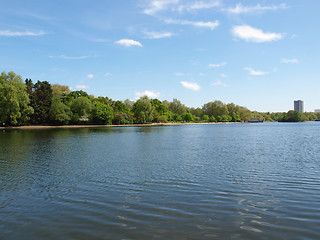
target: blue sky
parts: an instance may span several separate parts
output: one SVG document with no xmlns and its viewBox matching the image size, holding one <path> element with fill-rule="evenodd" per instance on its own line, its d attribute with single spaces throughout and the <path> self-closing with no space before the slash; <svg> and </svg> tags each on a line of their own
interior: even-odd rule
<svg viewBox="0 0 320 240">
<path fill-rule="evenodd" d="M 251 110 L 277 112 L 293 109 L 293 101 L 299 99 L 305 101 L 305 111 L 312 111 L 320 106 L 320 60 L 320 33 L 319 29 L 320 17 L 320 0 L 288 0 L 284 1 L 274 0 L 263 1 L 191 0 L 57 0 L 0 0 L 0 71 L 14 71 L 24 78 L 30 78 L 34 81 L 41 80 L 70 86 L 74 90 L 81 89 L 96 96 L 106 96 L 115 100 L 136 99 L 143 95 L 169 101 L 176 98 L 189 107 L 200 107 L 209 101 L 220 100 L 226 103 L 234 102 Z"/>
</svg>

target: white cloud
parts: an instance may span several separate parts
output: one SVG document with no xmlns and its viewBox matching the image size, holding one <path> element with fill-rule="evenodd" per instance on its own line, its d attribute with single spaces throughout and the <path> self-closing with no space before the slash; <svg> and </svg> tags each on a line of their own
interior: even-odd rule
<svg viewBox="0 0 320 240">
<path fill-rule="evenodd" d="M 182 77 L 187 75 L 183 73 L 182 73 L 174 73 L 175 77 L 176 76 Z"/>
<path fill-rule="evenodd" d="M 89 87 L 90 86 L 84 85 L 76 85 L 76 89 L 88 89 Z"/>
<path fill-rule="evenodd" d="M 221 62 L 223 63 L 215 64 L 209 64 L 208 67 L 211 68 L 216 68 L 221 67 L 227 64 L 226 62 Z"/>
<path fill-rule="evenodd" d="M 199 10 L 204 9 L 208 9 L 219 6 L 220 5 L 220 1 L 216 0 L 212 0 L 210 1 L 199 1 L 193 2 L 185 5 L 181 5 L 176 9 L 180 12 L 187 11 Z"/>
<path fill-rule="evenodd" d="M 219 26 L 220 24 L 218 20 L 214 21 L 215 22 L 207 21 L 209 22 L 198 21 L 180 20 L 167 19 L 164 21 L 168 24 L 172 24 L 187 25 L 191 25 L 196 27 L 209 28 L 212 30 L 213 30 Z"/>
<path fill-rule="evenodd" d="M 223 73 L 220 73 L 220 77 L 224 78 L 228 78 L 228 75 Z"/>
<path fill-rule="evenodd" d="M 158 98 L 160 97 L 160 93 L 158 92 L 146 90 L 147 91 L 141 92 L 136 92 L 135 95 L 135 99 L 139 99 L 141 97 L 146 96 L 150 98 Z"/>
<path fill-rule="evenodd" d="M 275 41 L 279 40 L 283 38 L 283 34 L 279 33 L 277 33 L 263 32 L 262 30 L 254 28 L 250 26 L 246 25 L 240 25 L 242 26 L 237 26 L 233 27 L 232 32 L 232 34 L 236 37 L 244 40 L 248 42 L 266 42 Z"/>
<path fill-rule="evenodd" d="M 173 36 L 174 34 L 170 32 L 149 32 L 145 31 L 144 34 L 148 37 L 146 38 L 155 39 L 168 38 Z"/>
<path fill-rule="evenodd" d="M 137 46 L 142 47 L 142 44 L 139 42 L 134 40 L 128 39 L 122 39 L 115 42 L 115 43 L 126 47 Z"/>
<path fill-rule="evenodd" d="M 212 83 L 211 85 L 214 86 L 221 86 L 226 87 L 227 85 L 221 81 L 220 80 L 216 80 L 218 81 Z"/>
<path fill-rule="evenodd" d="M 249 71 L 249 74 L 253 76 L 260 76 L 268 74 L 268 72 L 266 72 L 254 70 L 252 68 L 246 67 L 243 69 Z"/>
<path fill-rule="evenodd" d="M 285 58 L 280 61 L 283 63 L 299 63 L 298 59 L 287 59 Z"/>
<path fill-rule="evenodd" d="M 151 0 L 147 8 L 143 11 L 144 13 L 150 15 L 154 15 L 160 11 L 166 10 L 167 9 L 172 5 L 178 4 L 179 0 Z"/>
<path fill-rule="evenodd" d="M 289 8 L 285 5 L 287 4 L 274 5 L 270 6 L 262 6 L 259 4 L 258 4 L 255 6 L 250 6 L 252 7 L 246 6 L 244 6 L 240 3 L 235 6 L 237 7 L 225 9 L 227 12 L 235 14 L 250 13 L 254 13 L 266 11 L 270 10 L 273 11 L 280 9 L 284 9 Z"/>
<path fill-rule="evenodd" d="M 72 56 L 60 55 L 58 56 L 49 56 L 49 58 L 55 58 L 69 60 L 76 60 L 89 58 L 89 56 Z"/>
<path fill-rule="evenodd" d="M 94 78 L 94 74 L 88 74 L 87 77 L 91 79 Z"/>
<path fill-rule="evenodd" d="M 108 77 L 112 74 L 108 72 L 103 75 L 106 77 Z"/>
<path fill-rule="evenodd" d="M 0 36 L 7 37 L 12 37 L 29 36 L 39 36 L 47 34 L 44 31 L 34 32 L 29 31 L 21 32 L 5 30 L 6 31 L 0 31 Z"/>
<path fill-rule="evenodd" d="M 227 75 L 223 73 L 222 73 L 219 75 L 223 78 L 228 78 L 228 75 Z"/>
<path fill-rule="evenodd" d="M 183 85 L 182 86 L 188 89 L 190 89 L 196 91 L 200 90 L 200 86 L 196 83 L 192 83 L 183 81 L 179 82 Z"/>
</svg>

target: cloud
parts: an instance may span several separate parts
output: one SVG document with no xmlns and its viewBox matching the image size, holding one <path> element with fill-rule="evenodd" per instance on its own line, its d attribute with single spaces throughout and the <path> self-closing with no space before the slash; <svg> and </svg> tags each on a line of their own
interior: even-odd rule
<svg viewBox="0 0 320 240">
<path fill-rule="evenodd" d="M 212 83 L 211 85 L 214 86 L 221 86 L 226 87 L 227 85 L 221 81 L 220 80 L 216 80 L 218 81 Z"/>
<path fill-rule="evenodd" d="M 214 21 L 215 22 L 207 21 L 209 22 L 198 21 L 180 20 L 167 19 L 166 18 L 165 23 L 170 24 L 188 25 L 191 25 L 196 27 L 207 28 L 211 28 L 209 29 L 213 30 L 219 26 L 220 24 L 218 20 Z"/>
<path fill-rule="evenodd" d="M 89 58 L 89 56 L 72 56 L 60 55 L 58 56 L 49 56 L 49 58 L 55 58 L 69 60 L 77 60 Z"/>
<path fill-rule="evenodd" d="M 122 39 L 115 42 L 115 43 L 126 47 L 137 46 L 142 47 L 142 44 L 139 42 L 134 40 L 128 39 Z"/>
<path fill-rule="evenodd" d="M 0 38 L 1 36 L 6 37 L 13 37 L 30 36 L 39 36 L 47 34 L 44 31 L 34 32 L 27 31 L 23 32 L 19 32 L 6 30 L 4 31 L 0 31 Z"/>
<path fill-rule="evenodd" d="M 196 83 L 192 83 L 183 81 L 179 82 L 183 85 L 182 86 L 188 89 L 190 89 L 196 91 L 200 90 L 200 86 Z"/>
<path fill-rule="evenodd" d="M 182 73 L 174 73 L 175 77 L 176 76 L 182 77 L 187 75 L 183 73 Z"/>
<path fill-rule="evenodd" d="M 299 63 L 298 59 L 287 59 L 285 58 L 280 61 L 283 63 Z"/>
<path fill-rule="evenodd" d="M 268 72 L 258 71 L 254 70 L 251 68 L 246 67 L 243 69 L 249 71 L 249 74 L 253 76 L 260 76 L 268 74 Z"/>
<path fill-rule="evenodd" d="M 284 9 L 289 8 L 285 5 L 287 4 L 274 5 L 270 6 L 262 6 L 259 4 L 258 4 L 255 6 L 250 6 L 252 7 L 246 6 L 244 6 L 240 3 L 235 6 L 237 7 L 225 9 L 225 11 L 226 11 L 233 14 L 251 13 L 254 13 L 267 11 L 269 10 L 274 11 L 280 9 Z"/>
<path fill-rule="evenodd" d="M 160 11 L 162 11 L 168 9 L 170 5 L 174 5 L 178 3 L 180 1 L 178 0 L 151 0 L 147 8 L 143 11 L 144 13 L 150 15 L 154 15 Z"/>
<path fill-rule="evenodd" d="M 85 85 L 76 85 L 76 89 L 86 89 L 91 88 L 89 86 Z"/>
<path fill-rule="evenodd" d="M 94 78 L 94 74 L 88 74 L 87 77 L 91 79 Z"/>
<path fill-rule="evenodd" d="M 108 77 L 112 74 L 108 72 L 104 74 L 104 77 Z"/>
<path fill-rule="evenodd" d="M 223 78 L 228 78 L 228 75 L 227 75 L 223 73 L 222 73 L 219 75 Z"/>
<path fill-rule="evenodd" d="M 216 0 L 211 0 L 213 1 L 198 1 L 184 5 L 181 5 L 176 9 L 180 12 L 187 11 L 191 11 L 204 9 L 208 9 L 219 6 L 220 5 L 220 1 Z"/>
<path fill-rule="evenodd" d="M 216 68 L 224 66 L 228 63 L 224 62 L 221 62 L 223 63 L 215 64 L 209 64 L 208 67 L 211 68 Z"/>
<path fill-rule="evenodd" d="M 163 33 L 157 32 L 149 32 L 145 31 L 144 33 L 147 37 L 147 38 L 151 39 L 155 39 L 168 38 L 173 36 L 174 34 L 170 32 L 161 32 Z"/>
<path fill-rule="evenodd" d="M 254 28 L 250 26 L 246 25 L 240 25 L 242 26 L 237 26 L 233 27 L 232 32 L 232 33 L 234 36 L 234 37 L 242 39 L 248 42 L 266 42 L 275 41 L 279 40 L 283 38 L 283 34 L 279 33 L 275 33 L 263 32 L 262 30 Z"/>
<path fill-rule="evenodd" d="M 146 90 L 147 91 L 141 92 L 136 92 L 135 95 L 135 99 L 139 99 L 141 97 L 146 96 L 150 98 L 158 98 L 160 97 L 160 93 L 158 92 Z"/>
</svg>

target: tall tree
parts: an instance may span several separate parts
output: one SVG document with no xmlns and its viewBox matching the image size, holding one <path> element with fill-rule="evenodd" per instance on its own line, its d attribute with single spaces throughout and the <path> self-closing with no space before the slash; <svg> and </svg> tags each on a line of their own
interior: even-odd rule
<svg viewBox="0 0 320 240">
<path fill-rule="evenodd" d="M 31 102 L 30 104 L 33 108 L 34 109 L 34 113 L 31 119 L 33 123 L 39 124 L 48 123 L 50 120 L 50 111 L 52 100 L 52 91 L 51 84 L 46 81 L 37 81 L 37 83 L 33 85 L 33 86 L 30 97 Z M 32 80 L 30 79 L 25 81 L 27 82 L 26 83 L 28 91 L 30 91 L 30 86 L 32 86 Z"/>
<path fill-rule="evenodd" d="M 154 108 L 151 103 L 150 99 L 146 96 L 142 97 L 134 103 L 132 110 L 133 113 L 137 123 L 144 123 L 151 122 L 153 119 L 153 114 Z"/>
<path fill-rule="evenodd" d="M 61 99 L 57 96 L 53 98 L 50 111 L 50 118 L 52 123 L 57 124 L 67 124 L 70 122 L 71 118 L 71 112 L 70 107 L 69 107 L 61 101 Z"/>
<path fill-rule="evenodd" d="M 218 116 L 229 115 L 228 108 L 225 104 L 220 101 L 217 101 L 217 100 L 213 102 L 209 102 L 203 105 L 202 109 L 204 113 L 205 114 L 209 116 L 214 116 L 216 119 Z"/>
<path fill-rule="evenodd" d="M 98 101 L 95 101 L 91 112 L 91 119 L 94 123 L 103 124 L 112 124 L 113 114 L 113 110 L 110 106 Z"/>
<path fill-rule="evenodd" d="M 173 113 L 179 114 L 181 116 L 186 110 L 186 109 L 185 105 L 180 102 L 179 100 L 174 98 L 172 102 L 169 103 L 169 110 Z"/>
<path fill-rule="evenodd" d="M 29 97 L 26 91 L 26 87 L 20 75 L 16 75 L 14 72 L 10 72 L 7 74 L 3 71 L 0 76 L 0 122 L 4 125 L 18 125 L 25 124 L 29 120 L 29 116 L 33 113 L 33 108 L 28 105 L 30 101 Z"/>
<path fill-rule="evenodd" d="M 73 119 L 71 119 L 75 122 L 78 122 L 81 117 L 86 119 L 87 118 L 88 118 L 91 113 L 92 107 L 93 104 L 92 104 L 91 100 L 86 97 L 82 97 L 82 96 L 73 100 L 71 104 L 71 109 L 73 113 Z"/>
</svg>

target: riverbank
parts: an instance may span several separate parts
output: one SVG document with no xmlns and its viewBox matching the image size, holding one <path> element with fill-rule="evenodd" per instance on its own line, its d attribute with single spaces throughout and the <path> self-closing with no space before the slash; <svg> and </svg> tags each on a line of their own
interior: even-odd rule
<svg viewBox="0 0 320 240">
<path fill-rule="evenodd" d="M 141 124 L 136 124 L 116 125 L 64 125 L 60 126 L 46 125 L 40 125 L 20 126 L 0 127 L 0 130 L 11 129 L 44 129 L 63 128 L 88 128 L 107 127 L 144 127 L 163 126 L 167 126 L 186 125 L 199 125 L 218 124 L 226 124 L 235 123 L 233 122 L 210 122 L 206 123 L 161 123 Z"/>
</svg>

